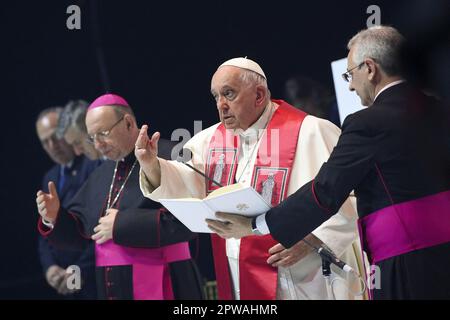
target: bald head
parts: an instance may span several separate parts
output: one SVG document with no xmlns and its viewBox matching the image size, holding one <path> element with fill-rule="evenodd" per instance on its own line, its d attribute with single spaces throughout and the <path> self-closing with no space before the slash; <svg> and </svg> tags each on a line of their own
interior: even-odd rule
<svg viewBox="0 0 450 320">
<path fill-rule="evenodd" d="M 134 145 L 139 133 L 136 122 L 135 117 L 122 107 L 108 106 L 99 106 L 89 110 L 86 115 L 86 124 L 88 135 L 94 138 L 93 141 L 95 148 L 103 154 L 106 158 L 113 160 L 119 160 L 125 157 L 134 150 Z"/>
</svg>

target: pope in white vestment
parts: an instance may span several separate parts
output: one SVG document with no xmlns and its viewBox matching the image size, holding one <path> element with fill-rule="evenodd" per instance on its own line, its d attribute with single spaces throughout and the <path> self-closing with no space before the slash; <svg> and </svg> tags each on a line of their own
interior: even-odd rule
<svg viewBox="0 0 450 320">
<path fill-rule="evenodd" d="M 317 253 L 311 252 L 290 267 L 278 267 L 276 298 L 284 300 L 325 299 L 361 299 L 359 281 L 332 266 L 334 279 L 331 288 L 327 285 L 322 275 L 321 258 Z M 287 191 L 287 195 L 292 194 L 304 184 L 314 178 L 321 166 L 328 158 L 339 137 L 340 131 L 332 122 L 307 115 L 301 124 Z M 360 247 L 357 232 L 355 203 L 352 196 L 343 205 L 338 213 L 332 216 L 312 233 L 334 252 L 338 257 L 356 270 L 361 270 Z M 140 184 L 143 195 L 155 201 L 166 198 L 206 197 L 205 179 L 200 175 L 180 162 L 159 159 L 161 184 L 156 188 L 150 183 L 142 169 L 140 173 Z M 275 112 L 284 101 L 269 99 L 259 118 L 245 130 L 238 128 L 234 130 L 234 134 L 239 136 L 239 148 L 235 180 L 246 186 L 251 185 L 252 176 L 263 133 Z M 204 173 L 207 155 L 211 139 L 220 124 L 220 122 L 200 132 L 187 142 L 184 147 L 192 152 L 192 157 L 189 163 Z M 226 239 L 226 252 L 235 300 L 240 298 L 239 267 L 240 239 Z M 245 58 L 237 58 L 220 66 L 230 66 L 255 71 L 255 69 L 246 65 L 242 66 L 239 59 Z M 273 184 L 273 181 L 265 181 Z"/>
</svg>

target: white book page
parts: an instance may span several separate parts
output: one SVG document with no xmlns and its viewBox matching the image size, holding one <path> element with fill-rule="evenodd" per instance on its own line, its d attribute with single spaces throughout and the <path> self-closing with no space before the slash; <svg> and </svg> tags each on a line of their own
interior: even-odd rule
<svg viewBox="0 0 450 320">
<path fill-rule="evenodd" d="M 207 233 L 213 233 L 207 226 L 205 219 L 216 219 L 215 214 L 204 202 L 200 201 L 180 201 L 180 199 L 160 199 L 160 201 L 164 206 L 168 210 L 189 229 L 194 232 Z"/>
<path fill-rule="evenodd" d="M 233 213 L 245 216 L 253 217 L 264 213 L 270 209 L 270 207 L 258 193 L 251 187 L 246 187 L 240 190 L 236 190 L 226 194 L 222 194 L 209 199 L 205 199 L 204 202 L 215 212 L 220 212 Z"/>
</svg>

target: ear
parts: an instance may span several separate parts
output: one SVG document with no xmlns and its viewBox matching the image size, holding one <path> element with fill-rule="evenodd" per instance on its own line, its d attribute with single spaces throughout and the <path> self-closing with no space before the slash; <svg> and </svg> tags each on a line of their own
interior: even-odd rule
<svg viewBox="0 0 450 320">
<path fill-rule="evenodd" d="M 256 103 L 257 105 L 261 105 L 265 102 L 267 94 L 267 90 L 263 86 L 259 85 L 256 88 Z"/>
<path fill-rule="evenodd" d="M 374 60 L 370 59 L 368 59 L 365 61 L 366 65 L 368 74 L 368 78 L 369 80 L 373 80 L 374 79 L 376 75 L 378 70 L 377 71 L 377 66 Z"/>
<path fill-rule="evenodd" d="M 125 119 L 126 126 L 128 130 L 134 126 L 134 124 L 133 117 L 131 115 L 127 114 L 124 117 L 124 121 Z"/>
</svg>

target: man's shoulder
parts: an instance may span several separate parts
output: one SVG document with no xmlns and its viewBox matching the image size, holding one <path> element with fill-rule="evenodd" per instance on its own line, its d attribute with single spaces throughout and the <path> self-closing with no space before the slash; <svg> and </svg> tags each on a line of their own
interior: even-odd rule
<svg viewBox="0 0 450 320">
<path fill-rule="evenodd" d="M 384 109 L 379 106 L 374 104 L 374 105 L 358 111 L 354 113 L 347 116 L 344 120 L 342 127 L 343 132 L 351 130 L 358 131 L 365 131 L 374 133 L 385 130 L 386 128 L 390 126 L 391 119 L 389 119 L 389 114 L 386 113 Z"/>
<path fill-rule="evenodd" d="M 73 170 L 74 169 L 79 170 L 86 171 L 89 173 L 93 172 L 93 171 L 103 163 L 104 162 L 98 159 L 96 160 L 91 160 L 85 156 L 80 156 L 74 164 Z"/>
<path fill-rule="evenodd" d="M 115 165 L 115 161 L 113 161 L 108 159 L 106 160 L 100 161 L 100 163 L 90 175 L 89 174 L 88 180 L 97 179 L 100 175 L 100 177 L 104 175 L 105 172 L 114 171 Z"/>
<path fill-rule="evenodd" d="M 210 139 L 214 134 L 220 124 L 220 122 L 219 122 L 195 134 L 188 142 L 190 144 L 205 140 L 206 139 Z"/>
<path fill-rule="evenodd" d="M 376 120 L 373 118 L 378 118 L 383 115 L 383 110 L 381 110 L 380 106 L 376 104 L 373 105 L 369 107 L 364 107 L 364 108 L 353 113 L 347 116 L 344 120 L 344 123 L 346 120 L 359 121 L 363 121 L 370 122 L 371 119 Z"/>
<path fill-rule="evenodd" d="M 335 124 L 328 120 L 316 117 L 317 116 L 308 115 L 304 118 L 301 129 L 302 136 L 303 135 L 305 134 L 314 135 L 317 133 L 329 132 L 335 134 L 339 135 L 340 134 L 340 130 Z"/>
<path fill-rule="evenodd" d="M 210 135 L 214 134 L 214 133 L 217 129 L 221 123 L 219 122 L 218 122 L 203 130 L 196 134 L 197 135 L 201 134 L 202 135 Z"/>
</svg>

